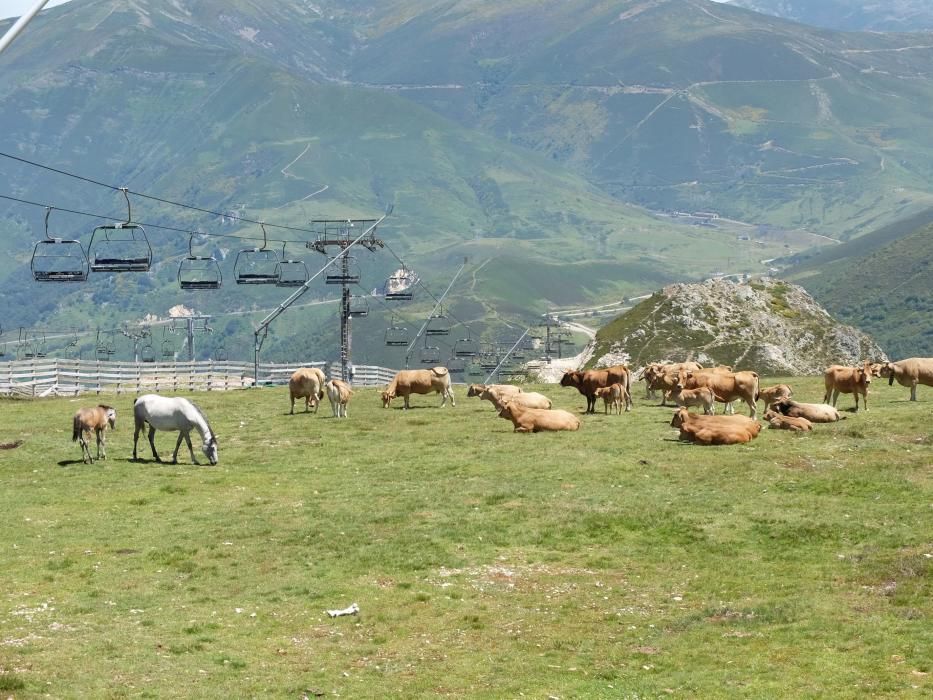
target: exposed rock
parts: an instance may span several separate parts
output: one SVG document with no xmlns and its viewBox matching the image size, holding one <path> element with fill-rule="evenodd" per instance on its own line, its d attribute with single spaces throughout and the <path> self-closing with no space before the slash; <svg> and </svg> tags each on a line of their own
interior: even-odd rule
<svg viewBox="0 0 933 700">
<path fill-rule="evenodd" d="M 853 365 L 865 359 L 879 360 L 887 359 L 880 347 L 865 333 L 837 322 L 801 287 L 771 278 L 764 278 L 741 283 L 723 279 L 709 280 L 703 283 L 670 285 L 608 324 L 598 335 L 594 366 L 603 366 L 627 360 L 634 367 L 658 360 L 695 360 L 705 365 L 721 363 L 740 369 L 751 369 L 765 375 L 821 373 L 829 364 Z"/>
</svg>

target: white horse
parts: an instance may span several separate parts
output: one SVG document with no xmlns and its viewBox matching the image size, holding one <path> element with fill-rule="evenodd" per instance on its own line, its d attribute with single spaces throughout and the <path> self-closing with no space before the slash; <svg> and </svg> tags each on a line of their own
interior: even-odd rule
<svg viewBox="0 0 933 700">
<path fill-rule="evenodd" d="M 202 450 L 212 465 L 217 465 L 218 458 L 217 436 L 211 429 L 203 412 L 193 403 L 183 397 L 165 397 L 152 394 L 148 394 L 139 397 L 134 404 L 135 425 L 133 459 L 137 460 L 137 443 L 139 435 L 145 424 L 149 423 L 148 437 L 154 459 L 158 462 L 162 461 L 156 451 L 154 437 L 156 430 L 179 430 L 179 436 L 172 458 L 172 463 L 177 463 L 177 456 L 182 440 L 186 441 L 193 464 L 199 464 L 194 454 L 189 434 L 193 427 L 200 433 L 202 440 Z"/>
</svg>

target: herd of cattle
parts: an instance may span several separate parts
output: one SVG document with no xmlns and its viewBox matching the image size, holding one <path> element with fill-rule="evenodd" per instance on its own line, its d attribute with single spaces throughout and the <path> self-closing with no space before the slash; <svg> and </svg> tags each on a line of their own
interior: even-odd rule
<svg viewBox="0 0 933 700">
<path fill-rule="evenodd" d="M 631 394 L 633 377 L 646 383 L 646 398 L 656 398 L 660 391 L 662 407 L 670 400 L 677 409 L 670 426 L 679 428 L 681 440 L 707 445 L 747 443 L 759 435 L 761 426 L 757 419 L 757 401 L 765 402 L 764 420 L 773 428 L 810 432 L 813 423 L 835 422 L 844 418 L 835 407 L 840 394 L 853 394 L 858 412 L 860 396 L 863 409 L 867 411 L 869 386 L 873 378 L 884 378 L 910 388 L 910 401 L 917 401 L 917 385 L 933 386 L 933 358 L 910 358 L 896 362 L 866 363 L 855 367 L 832 365 L 824 371 L 825 394 L 822 404 L 801 403 L 792 399 L 792 388 L 785 384 L 761 388 L 758 373 L 747 371 L 733 372 L 731 367 L 704 368 L 695 362 L 651 363 L 635 373 L 624 365 L 585 371 L 566 370 L 559 384 L 564 387 L 575 387 L 586 399 L 586 413 L 595 413 L 597 400 L 602 398 L 606 414 L 633 410 Z M 466 396 L 491 401 L 499 416 L 512 422 L 515 432 L 578 430 L 582 422 L 576 415 L 564 410 L 552 408 L 552 401 L 538 392 L 527 392 L 517 386 L 505 384 L 471 384 Z M 345 418 L 353 390 L 344 380 L 328 379 L 319 368 L 301 368 L 289 380 L 290 414 L 294 413 L 295 399 L 304 399 L 306 411 L 316 411 L 325 393 L 328 397 L 334 418 Z M 401 396 L 406 410 L 412 394 L 441 393 L 443 407 L 448 399 L 456 406 L 448 368 L 441 366 L 425 369 L 399 371 L 381 395 L 384 409 Z M 73 417 L 73 440 L 80 443 L 84 462 L 93 462 L 89 448 L 91 433 L 96 435 L 98 458 L 106 457 L 104 431 L 115 426 L 116 412 L 111 406 L 102 405 L 79 410 Z M 732 414 L 734 401 L 743 401 L 749 408 L 749 417 Z M 723 415 L 715 415 L 715 403 L 724 403 Z M 702 413 L 690 413 L 690 407 L 702 408 Z"/>
<path fill-rule="evenodd" d="M 912 401 L 916 400 L 917 384 L 933 386 L 933 358 L 911 358 L 897 362 L 871 363 L 867 361 L 856 367 L 833 365 L 824 371 L 825 396 L 821 404 L 803 403 L 793 400 L 791 388 L 785 384 L 761 388 L 758 374 L 750 371 L 733 372 L 731 367 L 703 368 L 696 362 L 652 363 L 635 373 L 624 365 L 585 371 L 566 370 L 560 382 L 561 386 L 576 388 L 586 399 L 586 413 L 595 413 L 597 400 L 603 398 L 605 413 L 632 410 L 632 379 L 645 381 L 647 398 L 654 398 L 661 392 L 661 406 L 670 401 L 678 408 L 670 425 L 679 429 L 682 440 L 709 445 L 746 443 L 758 436 L 761 426 L 757 419 L 757 401 L 763 401 L 766 408 L 764 419 L 773 428 L 808 432 L 814 423 L 834 422 L 844 418 L 835 407 L 840 394 L 852 394 L 855 399 L 855 411 L 859 411 L 859 396 L 864 410 L 868 410 L 868 389 L 873 377 L 882 377 L 910 388 Z M 552 408 L 551 400 L 537 392 L 526 392 L 516 385 L 469 385 L 467 395 L 490 401 L 501 417 L 512 421 L 516 432 L 531 432 L 580 429 L 580 418 L 566 411 Z M 382 394 L 383 406 L 388 407 L 394 398 L 402 397 L 408 409 L 410 394 L 441 393 L 443 407 L 448 397 L 455 406 L 449 372 L 443 366 L 430 369 L 400 371 Z M 749 416 L 734 415 L 733 403 L 737 401 L 745 402 L 749 409 Z M 723 415 L 715 415 L 715 403 L 724 404 Z M 690 407 L 702 408 L 702 414 L 689 412 Z"/>
</svg>

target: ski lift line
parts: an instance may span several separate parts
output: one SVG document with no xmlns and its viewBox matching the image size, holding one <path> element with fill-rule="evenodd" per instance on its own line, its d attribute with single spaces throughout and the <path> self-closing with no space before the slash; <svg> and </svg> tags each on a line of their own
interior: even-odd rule
<svg viewBox="0 0 933 700">
<path fill-rule="evenodd" d="M 460 275 L 465 268 L 467 263 L 465 258 L 464 261 L 451 280 L 446 289 L 439 299 L 437 299 L 435 304 L 428 316 L 425 320 L 415 337 L 406 350 L 406 367 L 408 364 L 412 350 L 416 342 L 422 335 L 431 319 L 436 313 L 438 309 Z"/>
<path fill-rule="evenodd" d="M 61 207 L 52 205 L 0 194 L 0 198 L 27 205 L 34 206 L 87 217 L 117 222 L 124 222 L 123 218 Z M 211 233 L 200 230 L 183 229 L 169 226 L 143 222 L 134 222 L 144 227 L 188 235 L 194 235 L 215 238 L 222 238 L 253 241 L 259 240 L 259 236 L 244 236 L 240 235 Z M 302 243 L 302 239 L 269 239 L 270 242 L 283 243 Z M 136 194 L 130 190 L 130 194 Z M 300 231 L 305 229 L 294 229 Z M 265 225 L 272 226 L 270 223 Z M 307 232 L 314 233 L 312 230 Z"/>
<path fill-rule="evenodd" d="M 254 332 L 254 381 L 258 383 L 259 365 L 259 355 L 262 343 L 272 322 L 283 313 L 309 289 L 312 282 L 324 273 L 330 266 L 334 264 L 344 256 L 365 237 L 375 231 L 379 224 L 386 219 L 394 208 L 391 204 L 386 210 L 384 214 L 344 247 L 321 268 L 282 302 L 278 307 L 260 321 Z"/>
<path fill-rule="evenodd" d="M 496 366 L 486 377 L 483 382 L 485 384 L 489 383 L 490 379 L 496 374 L 511 354 L 535 326 L 529 326 L 507 352 L 502 357 Z"/>
<path fill-rule="evenodd" d="M 101 182 L 90 178 L 32 161 L 24 158 L 0 151 L 1 156 L 26 164 L 80 180 L 85 182 L 116 191 L 125 190 L 130 194 L 147 199 L 174 206 L 239 221 L 245 223 L 260 224 L 260 221 L 214 211 L 170 200 Z M 313 230 L 303 228 L 277 224 L 266 223 L 266 225 L 276 228 L 307 233 L 314 233 Z"/>
</svg>

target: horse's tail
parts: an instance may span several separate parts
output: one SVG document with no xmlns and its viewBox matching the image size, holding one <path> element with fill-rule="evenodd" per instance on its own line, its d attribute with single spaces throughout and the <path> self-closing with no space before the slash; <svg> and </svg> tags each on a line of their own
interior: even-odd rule
<svg viewBox="0 0 933 700">
<path fill-rule="evenodd" d="M 81 421 L 79 415 L 75 414 L 73 421 L 73 430 L 72 441 L 77 442 L 81 434 L 81 428 L 82 430 Z"/>
</svg>

